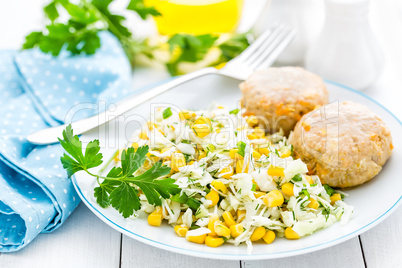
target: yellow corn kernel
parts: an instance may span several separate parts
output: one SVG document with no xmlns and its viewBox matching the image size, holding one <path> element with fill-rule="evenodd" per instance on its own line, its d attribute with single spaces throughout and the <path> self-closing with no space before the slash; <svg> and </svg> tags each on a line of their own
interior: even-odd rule
<svg viewBox="0 0 402 268">
<path fill-rule="evenodd" d="M 159 157 L 158 157 L 154 155 L 149 152 L 145 155 L 151 160 L 151 161 L 155 163 L 155 162 L 159 161 Z"/>
<path fill-rule="evenodd" d="M 266 231 L 264 227 L 260 226 L 255 229 L 253 233 L 250 237 L 250 241 L 253 242 L 257 241 L 264 237 L 264 236 L 266 233 Z"/>
<path fill-rule="evenodd" d="M 255 198 L 259 198 L 265 195 L 266 193 L 265 192 L 257 191 L 255 192 L 254 193 Z"/>
<path fill-rule="evenodd" d="M 310 203 L 306 206 L 313 209 L 317 209 L 319 207 L 319 203 L 313 198 L 311 198 L 309 199 Z"/>
<path fill-rule="evenodd" d="M 255 151 L 253 151 L 252 155 L 254 159 L 258 159 L 262 156 L 261 155 L 259 152 Z"/>
<path fill-rule="evenodd" d="M 162 148 L 161 153 L 164 153 L 170 150 L 172 147 L 167 147 L 169 146 Z"/>
<path fill-rule="evenodd" d="M 139 144 L 137 142 L 133 142 L 131 146 L 135 149 L 135 151 L 139 148 Z"/>
<path fill-rule="evenodd" d="M 197 159 L 199 160 L 205 157 L 206 157 L 206 152 L 199 150 L 197 155 Z"/>
<path fill-rule="evenodd" d="M 220 221 L 216 221 L 214 224 L 214 229 L 216 233 L 218 236 L 222 236 L 228 238 L 230 238 L 230 229 L 226 226 Z"/>
<path fill-rule="evenodd" d="M 291 227 L 287 227 L 285 230 L 285 237 L 288 239 L 292 240 L 299 239 L 300 237 Z"/>
<path fill-rule="evenodd" d="M 262 238 L 265 242 L 265 243 L 270 244 L 273 242 L 276 237 L 275 232 L 271 230 L 268 230 Z"/>
<path fill-rule="evenodd" d="M 256 148 L 256 152 L 257 151 L 262 155 L 268 155 L 269 153 L 269 149 L 267 148 Z"/>
<path fill-rule="evenodd" d="M 160 227 L 159 226 L 161 225 L 163 217 L 161 213 L 158 213 L 154 211 L 150 214 L 149 214 L 147 219 L 149 224 L 149 225 L 154 226 Z"/>
<path fill-rule="evenodd" d="M 211 182 L 211 187 L 212 185 L 215 189 L 216 190 L 222 192 L 223 194 L 227 194 L 228 190 L 224 183 L 220 181 L 215 180 Z"/>
<path fill-rule="evenodd" d="M 204 197 L 207 199 L 212 201 L 212 203 L 209 207 L 215 206 L 218 202 L 219 200 L 219 196 L 218 192 L 214 191 L 216 190 L 212 190 Z"/>
<path fill-rule="evenodd" d="M 199 137 L 202 138 L 208 135 L 212 132 L 211 128 L 212 127 L 206 124 L 194 124 L 192 127 L 193 132 Z"/>
<path fill-rule="evenodd" d="M 180 111 L 179 114 L 180 119 L 182 120 L 189 119 L 195 116 L 195 114 L 191 112 L 187 111 Z"/>
<path fill-rule="evenodd" d="M 208 229 L 212 232 L 208 234 L 210 235 L 213 236 L 216 236 L 216 233 L 214 227 L 215 222 L 219 220 L 219 216 L 216 214 L 212 214 L 209 218 Z"/>
<path fill-rule="evenodd" d="M 284 200 L 284 198 L 282 194 L 279 190 L 273 190 L 268 193 L 268 195 L 267 193 L 263 199 L 264 203 L 269 207 L 275 207 L 280 206 L 283 204 Z"/>
<path fill-rule="evenodd" d="M 292 150 L 286 149 L 284 153 L 282 153 L 281 158 L 285 158 L 290 156 L 291 155 L 291 151 Z"/>
<path fill-rule="evenodd" d="M 259 137 L 259 138 L 263 138 L 265 135 L 265 131 L 262 129 L 258 127 L 256 127 L 253 132 L 253 134 Z"/>
<path fill-rule="evenodd" d="M 180 168 L 186 165 L 186 163 L 184 155 L 181 153 L 173 153 L 171 157 L 171 167 L 173 171 L 179 171 L 179 167 Z"/>
<path fill-rule="evenodd" d="M 341 195 L 342 194 L 336 193 L 334 194 L 330 197 L 331 203 L 331 205 L 334 205 L 336 201 L 342 200 Z"/>
<path fill-rule="evenodd" d="M 224 109 L 224 107 L 222 106 L 217 106 L 217 109 Z"/>
<path fill-rule="evenodd" d="M 243 170 L 244 161 L 243 159 L 239 159 L 236 163 L 236 173 L 247 173 L 248 171 L 248 164 L 246 167 L 244 171 Z"/>
<path fill-rule="evenodd" d="M 252 115 L 250 116 L 246 119 L 246 122 L 252 127 L 254 127 L 258 125 L 259 121 L 257 116 Z"/>
<path fill-rule="evenodd" d="M 247 135 L 248 139 L 252 140 L 260 138 L 256 135 L 254 134 L 249 134 Z"/>
<path fill-rule="evenodd" d="M 294 194 L 294 189 L 293 191 L 294 185 L 292 183 L 288 182 L 288 183 L 283 184 L 281 187 L 282 192 L 285 194 L 289 196 L 293 196 Z"/>
<path fill-rule="evenodd" d="M 211 120 L 209 118 L 202 116 L 200 116 L 197 120 L 196 118 L 195 124 L 204 124 L 211 125 Z"/>
<path fill-rule="evenodd" d="M 142 131 L 139 136 L 139 138 L 144 140 L 148 140 L 148 136 L 146 131 Z"/>
<path fill-rule="evenodd" d="M 220 175 L 221 173 L 222 175 L 221 177 L 223 178 L 230 179 L 233 174 L 234 174 L 234 170 L 232 166 L 227 166 L 229 167 L 224 168 L 220 171 Z"/>
<path fill-rule="evenodd" d="M 244 232 L 244 228 L 242 224 L 235 224 L 230 226 L 231 236 L 235 238 L 237 237 Z"/>
<path fill-rule="evenodd" d="M 239 223 L 243 221 L 246 215 L 246 210 L 239 210 L 241 209 L 237 210 L 237 222 Z"/>
<path fill-rule="evenodd" d="M 205 244 L 210 247 L 217 247 L 221 246 L 224 242 L 224 239 L 219 237 L 217 237 L 207 236 L 205 240 Z"/>
<path fill-rule="evenodd" d="M 178 236 L 183 237 L 185 237 L 187 233 L 188 229 L 187 226 L 183 225 L 176 225 L 174 228 L 174 230 Z"/>
<path fill-rule="evenodd" d="M 223 213 L 222 216 L 226 224 L 230 227 L 233 225 L 237 224 L 236 223 L 232 215 L 229 211 L 227 211 Z"/>
<path fill-rule="evenodd" d="M 203 244 L 207 236 L 206 234 L 201 235 L 197 236 L 190 236 L 186 234 L 186 240 L 194 243 Z"/>
<path fill-rule="evenodd" d="M 119 150 L 117 150 L 119 151 L 115 154 L 114 159 L 115 162 L 119 162 L 120 161 L 120 157 L 123 150 L 121 149 Z"/>
<path fill-rule="evenodd" d="M 305 177 L 308 183 L 310 184 L 314 184 L 314 182 L 311 176 L 305 175 Z"/>
<path fill-rule="evenodd" d="M 274 176 L 282 176 L 280 177 L 284 176 L 284 168 L 278 166 L 274 166 L 270 165 L 267 172 L 269 174 L 267 175 Z"/>
<path fill-rule="evenodd" d="M 167 213 L 167 209 L 165 208 L 163 212 L 162 207 L 163 206 L 157 206 L 153 212 L 151 213 L 162 214 L 163 214 L 164 211 L 166 216 Z"/>
<path fill-rule="evenodd" d="M 232 149 L 229 151 L 230 158 L 231 157 L 233 159 L 237 158 L 236 157 L 236 153 L 237 155 L 238 149 L 236 148 Z"/>
<path fill-rule="evenodd" d="M 248 129 L 248 127 L 244 125 L 245 126 L 240 126 L 236 128 L 236 131 L 241 131 L 247 129 Z"/>
</svg>

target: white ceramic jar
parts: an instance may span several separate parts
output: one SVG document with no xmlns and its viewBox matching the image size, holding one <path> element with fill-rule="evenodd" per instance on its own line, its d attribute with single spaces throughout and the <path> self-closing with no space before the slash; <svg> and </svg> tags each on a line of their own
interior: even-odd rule
<svg viewBox="0 0 402 268">
<path fill-rule="evenodd" d="M 317 39 L 309 48 L 306 57 L 306 68 L 311 71 L 327 79 L 338 82 L 359 90 L 363 90 L 375 82 L 383 70 L 384 60 L 381 50 L 371 30 L 368 19 L 368 14 L 369 0 L 326 0 L 326 20 L 323 28 Z"/>
</svg>

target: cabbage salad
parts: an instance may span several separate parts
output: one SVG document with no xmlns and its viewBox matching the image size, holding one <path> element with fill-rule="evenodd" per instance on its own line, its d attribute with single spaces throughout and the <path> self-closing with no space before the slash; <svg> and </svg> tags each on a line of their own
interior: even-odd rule
<svg viewBox="0 0 402 268">
<path fill-rule="evenodd" d="M 257 117 L 240 109 L 229 110 L 221 106 L 214 106 L 208 110 L 192 111 L 181 111 L 173 107 L 158 107 L 145 126 L 134 135 L 136 142 L 129 145 L 135 148 L 145 145 L 150 146 L 145 163 L 136 173 L 141 174 L 159 160 L 172 169 L 166 177 L 174 178 L 176 184 L 180 187 L 181 193 L 162 200 L 162 207 L 156 207 L 149 204 L 144 194 L 140 192 L 141 210 L 148 213 L 148 224 L 159 227 L 164 220 L 173 227 L 177 235 L 195 243 L 205 244 L 211 247 L 218 247 L 227 242 L 234 245 L 246 244 L 249 253 L 252 249 L 252 243 L 257 242 L 270 244 L 278 237 L 284 237 L 288 239 L 298 239 L 311 234 L 320 229 L 327 228 L 337 221 L 346 225 L 354 209 L 343 201 L 346 194 L 335 190 L 327 185 L 322 185 L 318 176 L 308 174 L 307 166 L 300 160 L 292 157 L 292 147 L 281 132 L 266 136 L 265 131 L 258 126 L 259 122 Z"/>
</svg>

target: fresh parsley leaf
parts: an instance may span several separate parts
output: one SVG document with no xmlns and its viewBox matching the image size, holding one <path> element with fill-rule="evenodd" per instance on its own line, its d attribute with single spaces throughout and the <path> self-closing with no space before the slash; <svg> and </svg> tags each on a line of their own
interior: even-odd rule
<svg viewBox="0 0 402 268">
<path fill-rule="evenodd" d="M 110 200 L 109 195 L 106 190 L 106 189 L 100 186 L 94 188 L 94 197 L 95 197 L 97 202 L 101 207 L 106 208 L 110 205 Z"/>
<path fill-rule="evenodd" d="M 67 171 L 69 178 L 78 171 L 82 170 L 86 170 L 90 168 L 96 167 L 102 164 L 102 154 L 98 152 L 100 151 L 99 141 L 97 140 L 92 141 L 88 144 L 84 155 L 82 151 L 82 144 L 77 135 L 73 136 L 73 131 L 70 124 L 63 132 L 63 140 L 59 139 L 60 142 L 65 151 L 71 155 L 72 157 L 64 153 L 61 159 L 63 166 Z"/>
<path fill-rule="evenodd" d="M 177 194 L 173 196 L 171 196 L 170 200 L 174 201 L 179 203 L 188 205 L 191 209 L 196 210 L 200 207 L 201 203 L 201 202 L 192 197 L 189 197 L 184 193 L 180 194 Z"/>
<path fill-rule="evenodd" d="M 233 110 L 232 110 L 228 113 L 231 114 L 237 115 L 238 114 L 240 110 L 239 109 L 235 109 Z"/>
<path fill-rule="evenodd" d="M 121 183 L 118 187 L 113 190 L 110 194 L 111 205 L 121 213 L 124 218 L 131 216 L 135 211 L 140 209 L 141 205 L 138 195 L 138 190 L 136 189 L 128 183 Z"/>
<path fill-rule="evenodd" d="M 178 56 L 174 57 L 170 62 L 166 64 L 167 68 L 171 75 L 179 75 L 177 67 L 180 62 L 191 62 L 193 63 L 203 59 L 206 54 L 209 50 L 214 44 L 218 37 L 210 34 L 199 35 L 179 34 L 174 34 L 168 41 L 170 53 L 177 49 L 179 50 Z"/>
<path fill-rule="evenodd" d="M 148 15 L 156 16 L 160 16 L 161 14 L 153 7 L 148 7 L 144 5 L 143 0 L 131 0 L 127 7 L 128 10 L 131 10 L 137 12 L 140 17 L 145 20 Z"/>
<path fill-rule="evenodd" d="M 121 155 L 122 175 L 125 176 L 132 175 L 139 167 L 143 165 L 146 159 L 146 155 L 148 152 L 148 145 L 137 148 L 137 152 L 133 147 L 128 148 L 127 150 L 123 150 Z"/>
<path fill-rule="evenodd" d="M 243 34 L 236 34 L 228 40 L 218 46 L 218 47 L 221 51 L 222 54 L 221 59 L 222 62 L 226 62 L 236 57 L 247 48 L 250 44 L 250 42 L 247 37 L 248 37 L 249 33 L 245 33 Z"/>
<path fill-rule="evenodd" d="M 38 47 L 44 52 L 56 56 L 60 54 L 62 50 L 66 50 L 73 54 L 94 54 L 101 45 L 98 33 L 101 31 L 109 31 L 118 38 L 129 59 L 132 61 L 137 53 L 142 52 L 148 55 L 151 48 L 146 46 L 132 38 L 132 34 L 125 25 L 126 19 L 124 16 L 114 14 L 110 11 L 109 6 L 113 0 L 79 0 L 75 1 L 69 0 L 54 0 L 44 7 L 44 12 L 49 21 L 44 31 L 33 32 L 26 36 L 26 40 L 22 48 L 27 49 Z M 143 0 L 131 0 L 127 8 L 137 13 L 143 19 L 148 15 L 156 16 L 161 15 L 152 7 L 147 7 L 143 4 Z M 61 20 L 59 14 L 66 14 Z"/>
<path fill-rule="evenodd" d="M 83 170 L 92 176 L 97 178 L 99 186 L 94 188 L 94 195 L 99 205 L 104 208 L 111 205 L 115 208 L 126 218 L 132 215 L 137 210 L 141 209 L 141 204 L 138 195 L 140 189 L 145 195 L 149 203 L 160 206 L 162 203 L 161 198 L 165 199 L 180 192 L 180 188 L 174 183 L 176 180 L 169 178 L 160 179 L 170 173 L 170 168 L 159 162 L 153 165 L 150 169 L 138 176 L 133 175 L 144 163 L 148 150 L 148 146 L 144 146 L 140 147 L 136 150 L 132 147 L 122 151 L 121 158 L 121 163 L 122 167 L 113 167 L 109 172 L 106 177 L 92 174 L 88 169 L 99 166 L 102 162 L 102 155 L 100 152 L 99 140 L 95 140 L 88 143 L 84 154 L 82 144 L 77 135 L 74 135 L 70 124 L 63 132 L 63 140 L 59 139 L 62 146 L 68 154 L 64 153 L 61 159 L 63 166 L 67 171 L 69 178 L 78 171 Z M 99 179 L 104 179 L 100 183 Z"/>
<path fill-rule="evenodd" d="M 53 1 L 48 4 L 48 5 L 44 7 L 44 12 L 48 18 L 52 21 L 53 21 L 59 17 L 59 14 L 56 7 L 56 1 Z"/>
<path fill-rule="evenodd" d="M 165 119 L 169 118 L 172 114 L 171 107 L 166 108 L 163 112 L 163 119 Z"/>
<path fill-rule="evenodd" d="M 243 141 L 240 141 L 237 143 L 238 151 L 237 153 L 244 157 L 245 153 L 246 142 L 245 144 Z"/>
</svg>

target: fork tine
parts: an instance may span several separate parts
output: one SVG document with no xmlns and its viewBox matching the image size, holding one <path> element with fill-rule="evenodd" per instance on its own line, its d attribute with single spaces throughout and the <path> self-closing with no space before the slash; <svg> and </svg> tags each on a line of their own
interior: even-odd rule
<svg viewBox="0 0 402 268">
<path fill-rule="evenodd" d="M 266 68 L 272 65 L 272 64 L 282 52 L 289 44 L 292 41 L 296 34 L 296 31 L 293 29 L 288 29 L 288 32 L 283 37 L 280 41 L 278 41 L 279 45 L 278 45 L 272 49 L 274 50 L 261 56 L 260 60 L 250 67 L 256 70 Z M 268 48 L 267 51 L 269 50 Z"/>
<path fill-rule="evenodd" d="M 268 66 L 273 63 L 273 62 L 276 58 L 290 42 L 293 38 L 295 34 L 295 31 L 290 29 L 289 27 L 286 27 L 275 40 L 266 47 L 265 51 L 259 55 L 259 57 L 249 65 L 250 68 L 255 69 L 260 68 L 258 67 Z"/>
<path fill-rule="evenodd" d="M 254 53 L 244 60 L 243 64 L 247 65 L 251 65 L 252 64 L 259 59 L 260 59 L 261 55 L 264 55 L 267 49 L 268 48 L 274 43 L 276 43 L 276 41 L 283 33 L 287 26 L 283 25 L 279 25 L 266 39 L 263 43 L 261 43 L 257 49 L 255 49 Z"/>
<path fill-rule="evenodd" d="M 262 35 L 257 38 L 255 42 L 254 42 L 245 50 L 237 57 L 231 61 L 230 60 L 231 64 L 233 62 L 243 61 L 247 59 L 257 50 L 258 50 L 265 41 L 265 40 L 269 38 L 272 32 L 280 26 L 278 23 L 275 23 L 271 28 L 265 31 Z"/>
</svg>

